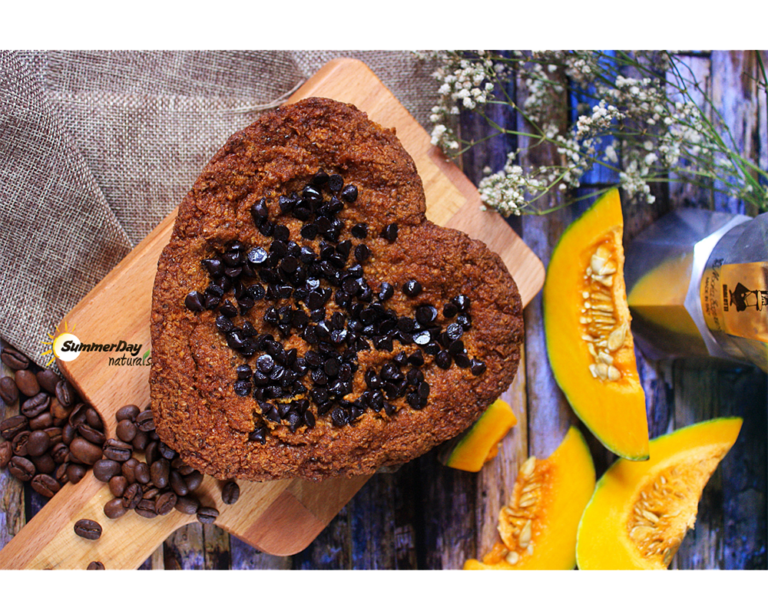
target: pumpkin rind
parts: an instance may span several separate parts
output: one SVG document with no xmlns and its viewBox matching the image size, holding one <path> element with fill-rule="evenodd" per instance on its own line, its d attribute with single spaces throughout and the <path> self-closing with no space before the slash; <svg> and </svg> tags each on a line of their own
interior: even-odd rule
<svg viewBox="0 0 768 614">
<path fill-rule="evenodd" d="M 699 499 L 709 478 L 737 439 L 743 419 L 734 417 L 701 422 L 650 441 L 650 461 L 634 462 L 618 459 L 601 478 L 579 524 L 576 553 L 579 570 L 667 569 L 686 531 L 694 526 Z"/>
<path fill-rule="evenodd" d="M 648 458 L 648 431 L 644 392 L 640 384 L 636 366 L 632 336 L 628 329 L 631 318 L 627 304 L 623 273 L 624 256 L 622 245 L 623 221 L 618 190 L 612 190 L 601 198 L 566 230 L 553 252 L 548 268 L 543 293 L 544 325 L 549 359 L 555 379 L 580 419 L 607 448 L 623 458 L 643 460 Z M 614 322 L 614 333 L 618 333 L 621 343 L 609 358 L 613 374 L 621 373 L 615 380 L 598 378 L 594 373 L 594 344 L 590 343 L 585 320 L 602 317 L 590 303 L 589 274 L 597 252 L 602 249 L 610 254 L 614 270 L 602 295 L 610 295 L 613 311 L 605 316 Z"/>
<path fill-rule="evenodd" d="M 504 401 L 500 399 L 492 404 L 469 430 L 462 436 L 449 455 L 445 465 L 452 468 L 472 472 L 479 472 L 486 463 L 497 455 L 499 443 L 513 426 L 518 422 L 510 406 Z"/>
<path fill-rule="evenodd" d="M 512 565 L 506 558 L 511 551 L 506 547 L 514 544 L 498 544 L 483 558 L 483 562 L 471 558 L 464 565 L 464 570 L 564 570 L 573 569 L 575 565 L 576 532 L 582 512 L 592 494 L 595 484 L 595 471 L 590 452 L 583 435 L 577 428 L 571 427 L 556 451 L 546 459 L 528 459 L 518 475 L 509 504 L 523 510 L 530 509 L 519 507 L 526 495 L 523 491 L 526 483 L 531 484 L 524 474 L 531 471 L 541 483 L 538 493 L 539 500 L 530 513 L 532 519 L 529 531 L 530 551 L 518 552 L 514 555 L 518 560 Z M 504 535 L 505 543 L 511 539 L 522 540 L 520 535 L 514 537 Z M 503 509 L 500 515 L 500 525 L 504 526 Z M 532 462 L 536 463 L 533 470 L 528 464 Z"/>
</svg>

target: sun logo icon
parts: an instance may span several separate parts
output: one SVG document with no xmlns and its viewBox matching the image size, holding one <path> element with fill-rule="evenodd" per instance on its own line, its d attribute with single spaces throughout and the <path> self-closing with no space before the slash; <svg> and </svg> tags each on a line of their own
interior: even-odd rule
<svg viewBox="0 0 768 614">
<path fill-rule="evenodd" d="M 51 341 L 43 341 L 42 343 L 47 346 L 52 346 L 47 350 L 42 352 L 42 356 L 51 355 L 45 367 L 52 365 L 56 359 L 67 362 L 73 360 L 79 356 L 80 352 L 79 348 L 80 342 L 79 338 L 73 334 L 74 326 L 72 327 L 72 331 L 69 330 L 68 325 L 65 320 L 64 325 L 64 332 L 60 331 L 59 325 L 56 328 L 55 335 L 47 334 Z M 72 347 L 79 349 L 73 351 Z"/>
</svg>

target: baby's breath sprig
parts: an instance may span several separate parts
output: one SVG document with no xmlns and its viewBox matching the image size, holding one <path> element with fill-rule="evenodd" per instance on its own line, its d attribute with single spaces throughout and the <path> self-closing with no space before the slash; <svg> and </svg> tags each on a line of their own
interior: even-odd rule
<svg viewBox="0 0 768 614">
<path fill-rule="evenodd" d="M 561 193 L 563 206 L 575 201 L 572 190 L 579 187 L 585 173 L 599 164 L 615 172 L 626 194 L 653 203 L 651 184 L 675 181 L 697 185 L 741 199 L 761 211 L 768 210 L 768 173 L 740 154 L 729 128 L 684 60 L 668 51 L 634 52 L 553 51 L 503 54 L 489 51 L 463 52 L 436 52 L 441 66 L 435 73 L 440 99 L 431 114 L 433 142 L 454 158 L 477 144 L 462 140 L 457 129 L 460 112 L 478 113 L 497 133 L 513 134 L 523 138 L 529 151 L 547 142 L 555 147 L 560 161 L 540 167 L 522 164 L 522 149 L 510 152 L 504 168 L 487 174 L 478 187 L 484 203 L 506 215 L 550 212 L 533 204 L 550 191 Z M 498 125 L 489 112 L 492 105 L 507 105 L 516 110 L 524 120 L 525 128 L 519 129 Z M 560 129 L 563 102 L 569 93 L 576 93 L 579 99 L 592 101 L 578 105 L 576 118 L 566 130 Z M 513 100 L 508 94 L 508 83 L 515 79 L 524 86 L 522 100 Z M 765 69 L 759 57 L 758 87 L 768 88 Z"/>
</svg>

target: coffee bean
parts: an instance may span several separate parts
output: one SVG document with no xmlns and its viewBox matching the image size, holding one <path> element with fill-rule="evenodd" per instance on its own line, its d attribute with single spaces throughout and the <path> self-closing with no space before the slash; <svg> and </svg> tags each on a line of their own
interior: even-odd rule
<svg viewBox="0 0 768 614">
<path fill-rule="evenodd" d="M 177 456 L 176 452 L 161 441 L 160 441 L 158 446 L 158 450 L 161 457 L 166 459 L 171 462 Z"/>
<path fill-rule="evenodd" d="M 22 414 L 28 418 L 32 418 L 49 409 L 50 405 L 50 396 L 43 392 L 39 392 L 34 396 L 26 400 L 21 406 L 20 410 Z"/>
<path fill-rule="evenodd" d="M 151 480 L 151 475 L 149 467 L 145 462 L 139 462 L 135 469 L 135 478 L 138 483 L 143 484 L 149 484 Z"/>
<path fill-rule="evenodd" d="M 118 422 L 124 420 L 135 421 L 135 420 L 141 411 L 139 407 L 135 405 L 127 405 L 120 408 L 116 413 L 116 419 Z"/>
<path fill-rule="evenodd" d="M 74 461 L 87 465 L 92 465 L 102 458 L 102 448 L 90 442 L 80 436 L 74 438 L 70 446 L 70 455 Z"/>
<path fill-rule="evenodd" d="M 73 484 L 77 484 L 85 476 L 87 472 L 87 468 L 83 465 L 75 463 L 70 463 L 67 469 L 67 477 L 69 482 Z"/>
<path fill-rule="evenodd" d="M 102 533 L 102 527 L 98 522 L 88 519 L 79 519 L 74 525 L 74 533 L 85 539 L 92 540 L 96 540 L 100 538 Z"/>
<path fill-rule="evenodd" d="M 12 447 L 14 455 L 19 456 L 28 456 L 28 445 L 29 437 L 31 433 L 30 431 L 21 431 L 13 438 L 12 443 Z"/>
<path fill-rule="evenodd" d="M 11 405 L 19 398 L 19 391 L 14 379 L 14 378 L 8 376 L 0 378 L 0 397 L 6 405 Z"/>
<path fill-rule="evenodd" d="M 152 483 L 158 488 L 166 488 L 169 482 L 170 468 L 170 462 L 166 459 L 162 458 L 153 462 L 150 468 Z"/>
<path fill-rule="evenodd" d="M 111 519 L 115 519 L 119 518 L 125 514 L 128 510 L 123 504 L 123 498 L 113 498 L 104 505 L 104 513 L 107 517 Z"/>
<path fill-rule="evenodd" d="M 62 406 L 69 407 L 75 404 L 76 394 L 74 389 L 71 384 L 65 380 L 61 380 L 56 386 L 55 393 L 56 398 L 58 399 Z"/>
<path fill-rule="evenodd" d="M 130 444 L 135 451 L 144 451 L 150 440 L 148 434 L 137 430 L 135 436 L 131 439 Z"/>
<path fill-rule="evenodd" d="M 56 387 L 61 380 L 61 378 L 54 372 L 50 370 L 44 370 L 37 373 L 36 376 L 38 382 L 41 388 L 50 394 L 55 395 Z"/>
<path fill-rule="evenodd" d="M 121 474 L 121 464 L 116 461 L 108 459 L 99 459 L 93 466 L 93 473 L 97 480 L 104 482 L 109 482 L 110 479 Z"/>
<path fill-rule="evenodd" d="M 70 414 L 71 408 L 66 408 L 59 402 L 58 398 L 55 397 L 51 399 L 50 411 L 54 419 L 55 423 L 63 425 L 67 421 Z"/>
<path fill-rule="evenodd" d="M 13 455 L 12 446 L 11 442 L 7 441 L 2 441 L 4 442 L 0 442 L 0 470 L 4 470 L 8 465 Z"/>
<path fill-rule="evenodd" d="M 27 446 L 28 453 L 33 456 L 39 456 L 45 453 L 48 449 L 50 445 L 50 437 L 43 431 L 37 430 L 30 434 Z"/>
<path fill-rule="evenodd" d="M 175 509 L 180 512 L 187 515 L 195 515 L 199 508 L 200 504 L 197 498 L 193 496 L 178 496 Z"/>
<path fill-rule="evenodd" d="M 56 465 L 52 457 L 48 454 L 44 454 L 40 456 L 31 456 L 30 459 L 35 466 L 37 473 L 43 473 L 50 474 L 55 471 Z"/>
<path fill-rule="evenodd" d="M 103 455 L 108 459 L 120 462 L 127 462 L 132 456 L 133 448 L 131 444 L 110 437 L 103 445 Z"/>
<path fill-rule="evenodd" d="M 155 429 L 152 411 L 149 409 L 142 412 L 137 416 L 136 421 L 137 426 L 140 431 L 147 432 Z"/>
<path fill-rule="evenodd" d="M 156 510 L 155 501 L 148 499 L 142 499 L 138 504 L 134 510 L 137 514 L 143 517 L 148 518 L 154 518 L 158 515 Z"/>
<path fill-rule="evenodd" d="M 130 420 L 126 419 L 119 421 L 116 427 L 116 434 L 119 439 L 125 442 L 131 442 L 138 431 L 136 425 Z"/>
<path fill-rule="evenodd" d="M 180 474 L 183 476 L 187 476 L 196 470 L 190 466 L 183 461 L 180 457 L 178 457 L 172 461 L 172 468 L 176 470 Z"/>
<path fill-rule="evenodd" d="M 141 487 L 139 483 L 133 483 L 126 488 L 123 497 L 123 506 L 129 509 L 135 509 L 140 501 L 142 500 L 143 495 Z"/>
<path fill-rule="evenodd" d="M 109 480 L 109 488 L 113 496 L 121 498 L 124 495 L 128 485 L 128 481 L 124 476 L 120 475 L 116 475 Z"/>
<path fill-rule="evenodd" d="M 199 488 L 203 480 L 203 475 L 199 471 L 195 470 L 184 478 L 187 485 L 189 491 L 194 491 Z"/>
<path fill-rule="evenodd" d="M 77 403 L 72 410 L 68 419 L 68 424 L 75 428 L 76 428 L 81 424 L 86 424 L 86 418 L 87 406 L 83 403 Z"/>
<path fill-rule="evenodd" d="M 14 370 L 21 370 L 29 368 L 30 362 L 28 358 L 16 349 L 9 347 L 5 347 L 0 354 L 0 359 L 5 365 Z"/>
<path fill-rule="evenodd" d="M 35 375 L 32 371 L 24 369 L 16 372 L 15 377 L 15 381 L 18 388 L 21 393 L 28 397 L 33 397 L 40 392 L 40 386 Z"/>
<path fill-rule="evenodd" d="M 122 464 L 122 474 L 127 480 L 128 484 L 132 484 L 136 481 L 135 476 L 135 470 L 138 465 L 140 461 L 134 457 L 132 457 Z"/>
<path fill-rule="evenodd" d="M 161 490 L 153 486 L 149 485 L 144 489 L 143 494 L 143 499 L 156 499 L 159 494 L 160 494 Z"/>
<path fill-rule="evenodd" d="M 223 486 L 221 496 L 222 500 L 225 504 L 230 505 L 234 504 L 239 498 L 240 494 L 240 489 L 238 484 L 233 481 L 229 481 Z"/>
<path fill-rule="evenodd" d="M 103 446 L 106 439 L 103 433 L 86 423 L 82 423 L 77 426 L 78 434 L 83 438 L 92 443 L 98 446 Z"/>
<path fill-rule="evenodd" d="M 41 431 L 53 426 L 53 418 L 52 414 L 48 411 L 46 411 L 33 418 L 30 419 L 29 424 L 30 430 L 35 431 Z"/>
<path fill-rule="evenodd" d="M 197 513 L 197 518 L 200 523 L 205 524 L 210 524 L 214 523 L 217 518 L 219 514 L 218 510 L 212 507 L 204 506 L 198 508 Z"/>
<path fill-rule="evenodd" d="M 27 417 L 22 415 L 17 415 L 4 419 L 0 424 L 0 434 L 5 440 L 12 441 L 17 434 L 28 429 L 29 422 Z"/>
<path fill-rule="evenodd" d="M 70 456 L 69 451 L 69 447 L 62 442 L 57 442 L 51 449 L 51 457 L 53 458 L 54 462 L 60 465 L 61 464 L 69 461 Z"/>
<path fill-rule="evenodd" d="M 63 442 L 63 433 L 62 428 L 55 426 L 44 428 L 44 432 L 48 435 L 52 447 L 59 443 Z"/>
<path fill-rule="evenodd" d="M 169 477 L 169 484 L 174 493 L 178 496 L 186 496 L 190 492 L 186 482 L 179 472 L 175 470 L 171 470 Z"/>
<path fill-rule="evenodd" d="M 90 562 L 86 569 L 87 570 L 105 570 L 105 567 L 103 563 L 99 561 L 94 561 Z"/>
<path fill-rule="evenodd" d="M 177 496 L 174 492 L 166 491 L 159 495 L 155 502 L 155 511 L 160 515 L 166 515 L 172 511 L 176 505 L 177 501 Z"/>
<path fill-rule="evenodd" d="M 101 417 L 96 410 L 89 406 L 86 411 L 86 421 L 89 426 L 96 430 L 104 431 L 103 421 Z"/>
<path fill-rule="evenodd" d="M 152 440 L 147 446 L 145 450 L 145 461 L 150 467 L 159 457 L 158 442 Z"/>
<path fill-rule="evenodd" d="M 77 434 L 77 429 L 68 423 L 62 427 L 62 442 L 69 446 L 72 442 Z"/>
<path fill-rule="evenodd" d="M 56 468 L 54 473 L 54 477 L 58 482 L 62 486 L 69 482 L 69 477 L 68 479 L 67 473 L 69 466 L 69 462 L 64 462 Z"/>
<path fill-rule="evenodd" d="M 12 456 L 9 462 L 8 467 L 11 474 L 19 480 L 23 482 L 31 480 L 34 476 L 37 470 L 31 460 L 21 456 Z"/>
<path fill-rule="evenodd" d="M 43 496 L 50 498 L 60 490 L 60 485 L 54 478 L 49 475 L 43 474 L 38 474 L 31 480 L 31 487 L 37 492 Z"/>
</svg>

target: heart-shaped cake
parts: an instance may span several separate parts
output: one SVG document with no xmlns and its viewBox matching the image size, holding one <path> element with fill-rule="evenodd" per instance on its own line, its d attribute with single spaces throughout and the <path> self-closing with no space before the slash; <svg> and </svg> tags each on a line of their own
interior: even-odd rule
<svg viewBox="0 0 768 614">
<path fill-rule="evenodd" d="M 498 256 L 459 231 L 442 228 L 426 221 L 424 189 L 413 162 L 393 132 L 376 124 L 354 106 L 313 97 L 266 114 L 249 127 L 233 135 L 208 164 L 180 206 L 172 237 L 160 259 L 153 293 L 151 399 L 158 434 L 188 465 L 221 479 L 238 478 L 257 481 L 295 477 L 312 479 L 373 473 L 380 466 L 408 461 L 466 429 L 511 384 L 517 368 L 522 334 L 522 307 L 515 283 Z"/>
</svg>

